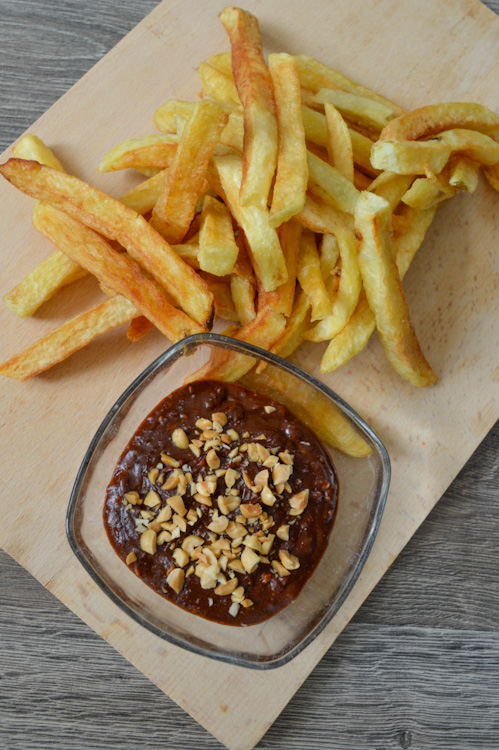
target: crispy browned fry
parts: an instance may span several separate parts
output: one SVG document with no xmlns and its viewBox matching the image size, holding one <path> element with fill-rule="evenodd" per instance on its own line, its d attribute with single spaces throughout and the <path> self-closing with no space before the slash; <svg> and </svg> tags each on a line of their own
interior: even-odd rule
<svg viewBox="0 0 499 750">
<path fill-rule="evenodd" d="M 132 320 L 127 330 L 127 336 L 128 340 L 134 343 L 140 340 L 144 336 L 154 329 L 153 323 L 145 317 L 140 315 Z"/>
<path fill-rule="evenodd" d="M 228 106 L 233 110 L 237 112 L 241 112 L 241 104 L 238 92 L 231 76 L 226 75 L 217 68 L 205 63 L 201 63 L 199 67 L 199 74 L 201 79 L 203 92 L 204 96 L 211 98 Z"/>
<path fill-rule="evenodd" d="M 300 240 L 302 231 L 302 227 L 297 223 L 290 221 L 280 226 L 278 231 L 282 249 L 284 254 L 288 275 L 288 280 L 271 292 L 266 292 L 261 287 L 258 291 L 258 308 L 259 312 L 265 309 L 270 309 L 283 314 L 288 318 L 291 313 L 295 294 L 297 261 L 300 248 Z"/>
<path fill-rule="evenodd" d="M 187 379 L 186 383 L 204 379 L 214 379 L 232 382 L 236 381 L 249 371 L 255 364 L 255 359 L 247 355 L 230 351 L 225 351 L 217 348 L 213 350 L 212 356 L 208 363 Z M 231 334 L 233 338 L 253 344 L 267 350 L 271 347 L 274 342 L 281 334 L 285 326 L 285 319 L 283 315 L 270 310 L 266 310 L 257 314 L 255 318 L 236 332 Z"/>
<path fill-rule="evenodd" d="M 347 125 L 340 113 L 331 103 L 325 103 L 325 113 L 327 128 L 327 147 L 330 163 L 348 180 L 354 183 L 354 166 L 352 142 Z"/>
<path fill-rule="evenodd" d="M 166 336 L 172 341 L 176 341 L 190 334 L 202 332 L 204 328 L 190 318 L 182 311 L 171 306 L 157 286 L 139 272 L 137 265 L 126 258 L 124 254 L 118 253 L 98 234 L 63 212 L 47 204 L 39 204 L 34 211 L 33 220 L 34 226 L 52 241 L 63 252 L 97 278 L 100 283 L 132 302 L 140 313 L 144 315 Z"/>
<path fill-rule="evenodd" d="M 394 116 L 402 115 L 405 111 L 379 94 L 351 80 L 308 55 L 299 55 L 295 57 L 300 78 L 301 85 L 306 89 L 317 92 L 322 88 L 340 89 L 347 92 L 372 99 L 390 108 Z"/>
<path fill-rule="evenodd" d="M 464 128 L 472 130 L 478 130 L 486 134 L 499 130 L 499 117 L 483 105 L 470 103 L 443 103 L 423 107 L 402 115 L 391 121 L 383 130 L 379 136 L 380 140 L 390 139 L 397 140 L 412 140 L 421 139 L 454 128 Z"/>
<path fill-rule="evenodd" d="M 98 336 L 129 321 L 140 313 L 130 301 L 119 295 L 115 296 L 101 303 L 68 321 L 21 352 L 0 365 L 0 375 L 17 379 L 23 381 L 44 371 L 56 364 L 66 359 Z"/>
<path fill-rule="evenodd" d="M 202 271 L 200 274 L 207 284 L 215 299 L 215 307 L 216 315 L 226 320 L 238 322 L 239 318 L 231 294 L 230 277 L 220 277 Z"/>
<path fill-rule="evenodd" d="M 269 67 L 273 85 L 278 127 L 278 144 L 277 169 L 273 192 L 271 211 L 271 225 L 277 227 L 290 219 L 304 207 L 308 178 L 307 153 L 301 110 L 300 86 L 295 62 L 291 56 L 283 53 L 269 55 Z"/>
<path fill-rule="evenodd" d="M 318 437 L 326 443 L 353 457 L 362 457 L 370 454 L 371 450 L 368 444 L 352 424 L 327 397 L 317 393 L 317 391 L 304 383 L 300 384 L 294 376 L 282 371 L 278 371 L 270 365 L 262 373 L 250 372 L 242 378 L 241 383 L 247 387 L 264 394 L 284 404 L 299 418 L 313 430 Z"/>
<path fill-rule="evenodd" d="M 220 184 L 219 188 L 223 195 L 224 201 L 229 208 L 233 216 L 245 233 L 256 274 L 266 291 L 272 291 L 287 280 L 287 272 L 284 256 L 279 241 L 277 232 L 270 224 L 270 219 L 268 209 L 255 206 L 241 206 L 240 201 L 240 188 L 242 177 L 242 161 L 240 157 L 214 157 L 212 161 Z"/>
<path fill-rule="evenodd" d="M 203 188 L 207 167 L 220 134 L 228 119 L 228 110 L 220 103 L 205 100 L 198 103 L 184 129 L 173 161 L 167 175 L 165 186 L 153 210 L 151 224 L 171 243 L 180 243 L 185 236 L 193 219 L 197 202 Z"/>
<path fill-rule="evenodd" d="M 374 314 L 381 343 L 388 359 L 396 371 L 414 385 L 422 387 L 433 384 L 437 378 L 424 357 L 410 321 L 410 317 L 396 264 L 391 231 L 391 211 L 388 202 L 373 193 L 363 192 L 359 198 L 355 211 L 355 223 L 357 235 L 360 236 L 358 258 L 365 291 L 369 305 Z"/>
<path fill-rule="evenodd" d="M 253 320 L 256 314 L 255 305 L 256 286 L 256 281 L 253 270 L 245 244 L 245 239 L 243 231 L 239 230 L 236 239 L 239 249 L 238 256 L 232 273 L 230 282 L 232 299 L 241 325 L 244 326 Z"/>
<path fill-rule="evenodd" d="M 309 190 L 323 201 L 338 209 L 347 213 L 353 214 L 354 209 L 359 193 L 352 183 L 342 175 L 339 171 L 308 150 L 307 155 L 309 174 Z"/>
<path fill-rule="evenodd" d="M 213 298 L 202 279 L 176 254 L 164 239 L 138 214 L 110 196 L 76 178 L 30 161 L 12 159 L 0 167 L 0 172 L 19 189 L 35 198 L 47 201 L 108 238 L 117 240 L 153 277 L 190 316 L 202 324 L 211 325 L 213 313 Z"/>
<path fill-rule="evenodd" d="M 277 158 L 278 138 L 271 78 L 263 57 L 262 43 L 257 19 L 251 13 L 228 5 L 219 16 L 229 36 L 232 50 L 232 64 L 234 80 L 243 108 L 244 121 L 243 177 L 241 182 L 240 201 L 242 206 L 256 206 L 262 209 L 267 207 L 267 201 L 271 184 L 275 171 Z"/>
<path fill-rule="evenodd" d="M 164 169 L 170 166 L 176 153 L 180 137 L 176 134 L 166 134 L 162 133 L 133 139 L 127 140 L 113 147 L 105 156 L 98 167 L 98 171 L 103 172 L 117 171 L 129 168 L 135 168 L 152 167 Z"/>
<path fill-rule="evenodd" d="M 232 272 L 238 253 L 238 247 L 235 240 L 231 216 L 224 203 L 207 195 L 205 196 L 200 228 L 198 261 L 202 270 L 217 276 L 224 276 Z"/>
<path fill-rule="evenodd" d="M 331 314 L 331 302 L 324 283 L 321 272 L 320 261 L 317 249 L 315 237 L 312 232 L 306 231 L 302 233 L 299 253 L 297 262 L 296 275 L 302 289 L 307 295 L 310 301 L 312 313 L 311 320 L 320 320 Z"/>
</svg>

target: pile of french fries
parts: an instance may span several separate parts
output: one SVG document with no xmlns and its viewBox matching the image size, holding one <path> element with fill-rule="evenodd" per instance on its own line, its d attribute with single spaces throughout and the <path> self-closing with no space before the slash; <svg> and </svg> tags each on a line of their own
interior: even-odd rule
<svg viewBox="0 0 499 750">
<path fill-rule="evenodd" d="M 303 341 L 328 342 L 320 368 L 326 374 L 350 361 L 366 344 L 376 328 L 388 360 L 399 374 L 418 387 L 430 385 L 437 379 L 421 350 L 411 322 L 401 282 L 436 213 L 438 206 L 459 192 L 476 190 L 480 165 L 492 187 L 499 191 L 499 117 L 480 104 L 440 103 L 409 112 L 307 55 L 270 54 L 266 64 L 257 18 L 237 7 L 226 7 L 219 17 L 230 39 L 231 51 L 215 55 L 199 65 L 203 97 L 197 102 L 169 100 L 153 113 L 157 134 L 129 140 L 111 149 L 98 167 L 103 173 L 132 167 L 148 178 L 118 200 L 66 173 L 56 156 L 36 136 L 26 135 L 13 148 L 14 157 L 0 167 L 3 177 L 36 200 L 32 223 L 57 249 L 4 297 L 6 304 L 21 317 L 30 316 L 61 287 L 93 273 L 107 298 L 0 365 L 0 374 L 24 380 L 58 363 L 105 331 L 128 322 L 128 339 L 137 341 L 155 326 L 172 342 L 210 328 L 215 313 L 232 323 L 226 334 L 288 358 Z M 197 376 L 234 381 L 248 376 L 254 361 L 242 355 L 218 352 Z"/>
</svg>

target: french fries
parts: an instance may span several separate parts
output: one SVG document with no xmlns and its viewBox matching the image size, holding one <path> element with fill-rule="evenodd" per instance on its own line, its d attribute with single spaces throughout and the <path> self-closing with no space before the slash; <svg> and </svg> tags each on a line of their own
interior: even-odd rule
<svg viewBox="0 0 499 750">
<path fill-rule="evenodd" d="M 96 169 L 100 172 L 118 171 L 129 168 L 155 167 L 162 169 L 170 166 L 175 156 L 180 139 L 178 135 L 169 133 L 152 135 L 141 138 L 127 140 L 110 149 Z"/>
<path fill-rule="evenodd" d="M 371 152 L 371 163 L 377 169 L 404 175 L 419 175 L 431 173 L 437 174 L 441 172 L 451 156 L 451 147 L 441 139 L 426 141 L 403 141 L 385 140 L 374 143 Z"/>
<path fill-rule="evenodd" d="M 359 198 L 355 211 L 356 230 L 360 233 L 358 259 L 367 300 L 374 314 L 381 343 L 388 359 L 396 371 L 403 377 L 418 386 L 427 386 L 436 382 L 436 376 L 424 358 L 411 323 L 394 256 L 391 233 L 391 213 L 389 203 L 373 193 L 363 192 Z"/>
<path fill-rule="evenodd" d="M 243 207 L 254 206 L 261 209 L 267 208 L 267 200 L 276 165 L 278 146 L 278 135 L 271 77 L 263 57 L 262 44 L 257 19 L 251 14 L 238 8 L 229 6 L 223 10 L 219 17 L 229 36 L 232 49 L 232 66 L 235 84 L 244 110 L 244 131 L 243 172 L 240 191 L 240 202 Z"/>
<path fill-rule="evenodd" d="M 306 294 L 310 301 L 311 307 L 311 321 L 320 320 L 331 314 L 331 303 L 321 273 L 320 261 L 317 249 L 315 237 L 311 232 L 305 231 L 302 235 L 296 270 L 297 277 L 301 287 Z"/>
<path fill-rule="evenodd" d="M 235 308 L 240 322 L 243 327 L 256 317 L 255 303 L 256 287 L 256 282 L 249 256 L 245 246 L 245 241 L 241 231 L 236 238 L 239 250 L 236 261 L 230 281 L 231 293 Z"/>
<path fill-rule="evenodd" d="M 173 160 L 167 176 L 164 188 L 155 205 L 152 213 L 151 224 L 169 243 L 180 243 L 185 236 L 193 219 L 196 206 L 204 184 L 207 167 L 220 134 L 228 121 L 228 110 L 218 102 L 202 101 L 197 104 L 185 126 Z"/>
<path fill-rule="evenodd" d="M 309 187 L 312 192 L 323 201 L 338 209 L 347 213 L 353 214 L 358 195 L 358 191 L 351 182 L 347 179 L 335 168 L 315 155 L 308 151 Z"/>
<path fill-rule="evenodd" d="M 202 279 L 186 264 L 179 257 L 153 228 L 141 216 L 118 201 L 74 177 L 35 163 L 11 158 L 6 164 L 0 166 L 0 173 L 22 191 L 63 210 L 71 216 L 110 239 L 116 240 L 125 247 L 133 258 L 142 264 L 153 277 L 192 318 L 203 325 L 211 324 L 213 313 L 213 298 Z"/>
<path fill-rule="evenodd" d="M 352 93 L 348 93 L 339 89 L 321 88 L 315 96 L 313 100 L 315 104 L 323 104 L 330 103 L 349 121 L 365 127 L 370 130 L 380 131 L 394 118 L 393 108 L 371 98 Z"/>
<path fill-rule="evenodd" d="M 288 318 L 292 311 L 295 293 L 297 262 L 300 249 L 300 240 L 302 232 L 302 228 L 299 224 L 290 221 L 282 225 L 279 229 L 278 233 L 286 264 L 288 279 L 275 290 L 270 292 L 260 289 L 258 295 L 258 306 L 259 312 L 264 309 L 270 309 L 283 314 Z"/>
<path fill-rule="evenodd" d="M 470 103 L 443 103 L 424 107 L 402 115 L 392 120 L 382 131 L 379 136 L 379 140 L 418 140 L 448 130 L 456 128 L 463 128 L 471 130 L 478 130 L 488 135 L 499 129 L 499 117 L 483 105 Z"/>
<path fill-rule="evenodd" d="M 238 253 L 238 247 L 235 240 L 232 224 L 231 215 L 223 203 L 207 195 L 204 200 L 199 238 L 199 252 L 198 257 L 199 265 L 202 270 L 217 276 L 223 276 L 232 272 Z"/>
<path fill-rule="evenodd" d="M 331 164 L 339 171 L 341 175 L 351 182 L 354 183 L 354 162 L 352 140 L 348 128 L 339 111 L 330 103 L 325 103 L 325 113 L 327 129 L 327 150 Z"/>
<path fill-rule="evenodd" d="M 270 213 L 270 225 L 276 227 L 289 220 L 304 208 L 308 177 L 307 153 L 304 128 L 301 116 L 301 106 L 300 87 L 296 65 L 292 57 L 286 54 L 274 54 L 269 56 L 269 65 L 275 100 L 279 136 L 277 160 L 277 170 Z"/>
</svg>

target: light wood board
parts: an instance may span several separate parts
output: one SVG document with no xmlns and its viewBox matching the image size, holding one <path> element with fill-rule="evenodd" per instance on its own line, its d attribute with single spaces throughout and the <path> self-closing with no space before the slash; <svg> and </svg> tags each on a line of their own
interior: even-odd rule
<svg viewBox="0 0 499 750">
<path fill-rule="evenodd" d="M 2 442 L 3 514 L 0 541 L 5 550 L 206 728 L 233 750 L 251 748 L 261 737 L 409 539 L 498 416 L 497 299 L 498 196 L 482 183 L 475 196 L 460 196 L 442 208 L 405 284 L 414 322 L 424 350 L 442 380 L 432 389 L 417 391 L 392 373 L 375 340 L 349 367 L 323 378 L 367 418 L 385 441 L 392 457 L 393 482 L 381 530 L 363 575 L 341 611 L 325 632 L 291 664 L 266 674 L 217 664 L 169 646 L 124 617 L 101 593 L 72 556 L 64 536 L 64 516 L 69 493 L 82 455 L 97 425 L 124 387 L 166 344 L 158 333 L 133 346 L 119 331 L 106 336 L 49 373 L 24 384 L 8 381 L 0 383 Z M 441 100 L 475 100 L 499 110 L 499 20 L 476 0 L 407 3 L 390 0 L 301 3 L 273 1 L 246 3 L 259 17 L 267 51 L 309 52 L 409 108 Z M 156 106 L 168 97 L 193 98 L 199 87 L 194 65 L 228 45 L 216 16 L 223 3 L 164 2 L 31 128 L 52 146 L 68 169 L 117 196 L 134 180 L 133 176 L 95 174 L 95 166 L 109 146 L 128 137 L 152 132 L 151 117 Z M 0 225 L 1 295 L 51 249 L 30 227 L 31 201 L 3 183 Z M 0 357 L 5 358 L 99 297 L 98 286 L 89 279 L 63 291 L 30 321 L 20 321 L 3 307 L 0 312 L 3 333 Z M 305 348 L 296 360 L 317 373 L 322 347 Z"/>
</svg>

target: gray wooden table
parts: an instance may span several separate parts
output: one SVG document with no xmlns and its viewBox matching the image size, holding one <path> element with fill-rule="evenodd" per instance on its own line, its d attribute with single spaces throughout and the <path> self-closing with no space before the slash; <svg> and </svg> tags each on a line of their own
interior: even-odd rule
<svg viewBox="0 0 499 750">
<path fill-rule="evenodd" d="M 498 750 L 499 744 L 499 513 L 499 427 L 495 426 L 383 580 L 262 741 L 258 748 L 349 750 Z M 192 750 L 221 748 L 215 740 L 6 555 L 0 552 L 0 747 L 9 750 L 44 749 L 105 750 Z M 4 149 L 156 5 L 155 0 L 6 0 L 0 0 L 0 150 Z M 488 0 L 487 4 L 499 13 L 499 0 Z M 137 722 L 137 708 L 143 718 Z"/>
</svg>

